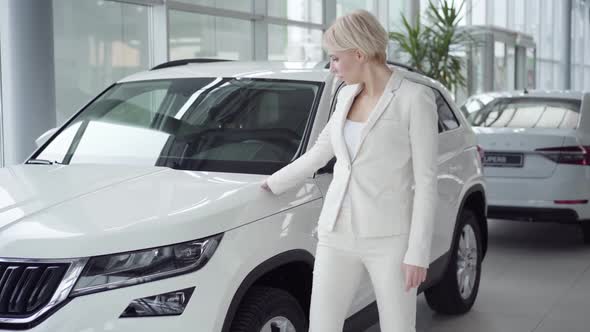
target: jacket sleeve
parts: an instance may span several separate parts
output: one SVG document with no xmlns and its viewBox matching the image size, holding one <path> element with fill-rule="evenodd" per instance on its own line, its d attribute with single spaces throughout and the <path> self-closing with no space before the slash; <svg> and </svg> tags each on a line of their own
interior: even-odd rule
<svg viewBox="0 0 590 332">
<path fill-rule="evenodd" d="M 289 164 L 277 171 L 267 178 L 267 183 L 273 193 L 279 195 L 302 181 L 307 177 L 312 175 L 318 169 L 326 165 L 334 156 L 333 150 L 330 137 L 330 133 L 335 113 L 333 115 L 320 133 L 311 149 Z"/>
<path fill-rule="evenodd" d="M 414 100 L 410 101 L 409 130 L 411 150 L 411 155 L 415 186 L 410 231 L 407 250 L 404 257 L 404 263 L 428 268 L 430 262 L 431 245 L 434 227 L 435 212 L 437 208 L 438 190 L 438 114 L 434 92 L 431 88 L 420 84 Z"/>
</svg>

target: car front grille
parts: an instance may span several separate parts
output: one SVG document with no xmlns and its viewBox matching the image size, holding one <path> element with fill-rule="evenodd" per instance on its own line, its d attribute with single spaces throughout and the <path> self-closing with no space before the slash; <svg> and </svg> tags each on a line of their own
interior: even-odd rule
<svg viewBox="0 0 590 332">
<path fill-rule="evenodd" d="M 12 317 L 16 318 L 29 316 L 47 305 L 52 298 L 68 269 L 69 264 L 22 263 L 6 262 L 0 262 L 0 316 L 5 317 Z"/>
</svg>

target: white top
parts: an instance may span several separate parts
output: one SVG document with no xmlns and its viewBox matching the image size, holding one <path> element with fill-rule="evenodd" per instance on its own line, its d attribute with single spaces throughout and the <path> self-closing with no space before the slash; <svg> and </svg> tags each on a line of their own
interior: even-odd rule
<svg viewBox="0 0 590 332">
<path fill-rule="evenodd" d="M 356 154 L 357 147 L 359 142 L 361 132 L 366 122 L 359 122 L 346 119 L 344 127 L 344 138 L 346 142 L 347 147 L 352 160 Z M 342 205 L 343 208 L 350 208 L 350 196 L 347 189 L 347 191 L 343 200 Z"/>
<path fill-rule="evenodd" d="M 354 158 L 362 129 L 366 122 L 359 122 L 346 119 L 344 130 L 344 138 L 346 142 L 348 149 L 351 156 L 351 159 Z"/>
</svg>

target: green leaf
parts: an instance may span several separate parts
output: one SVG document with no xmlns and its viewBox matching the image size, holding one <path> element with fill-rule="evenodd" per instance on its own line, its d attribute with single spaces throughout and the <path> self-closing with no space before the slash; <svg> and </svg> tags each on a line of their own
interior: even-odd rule
<svg viewBox="0 0 590 332">
<path fill-rule="evenodd" d="M 401 53 L 408 56 L 408 65 L 412 66 L 441 83 L 451 90 L 460 86 L 466 86 L 466 79 L 463 74 L 464 59 L 455 53 L 461 51 L 467 53 L 470 46 L 476 44 L 475 39 L 465 32 L 458 32 L 459 23 L 462 18 L 460 14 L 466 4 L 464 0 L 456 7 L 450 0 L 439 0 L 435 2 L 429 0 L 424 16 L 426 23 L 421 23 L 421 18 L 417 17 L 415 26 L 411 25 L 405 16 L 401 14 L 403 31 L 390 32 L 389 36 L 398 46 Z"/>
</svg>

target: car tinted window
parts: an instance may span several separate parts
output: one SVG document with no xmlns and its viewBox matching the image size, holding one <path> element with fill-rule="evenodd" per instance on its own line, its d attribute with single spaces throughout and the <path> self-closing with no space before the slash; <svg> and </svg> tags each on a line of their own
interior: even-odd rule
<svg viewBox="0 0 590 332">
<path fill-rule="evenodd" d="M 79 114 L 39 153 L 37 158 L 60 162 L 65 164 L 84 163 L 129 164 L 164 166 L 180 169 L 269 174 L 289 163 L 298 151 L 310 113 L 316 104 L 315 100 L 321 87 L 320 83 L 299 81 L 232 78 L 193 78 L 123 83 L 112 87 Z"/>
<path fill-rule="evenodd" d="M 462 107 L 462 111 L 466 114 L 467 119 L 473 126 L 490 127 L 527 128 L 551 128 L 576 129 L 579 120 L 580 104 L 580 100 L 564 100 L 529 98 L 499 98 L 480 107 L 472 100 L 468 100 Z"/>
<path fill-rule="evenodd" d="M 433 88 L 433 91 L 435 95 L 438 112 L 439 122 L 439 132 L 455 129 L 459 127 L 459 123 L 456 117 L 448 104 L 442 95 L 438 90 Z"/>
<path fill-rule="evenodd" d="M 104 115 L 102 119 L 105 121 L 116 122 L 134 123 L 145 127 L 149 126 L 155 117 L 158 109 L 166 95 L 167 89 L 165 88 L 157 89 L 139 94 L 139 95 L 132 97 L 116 106 L 109 112 Z"/>
</svg>

